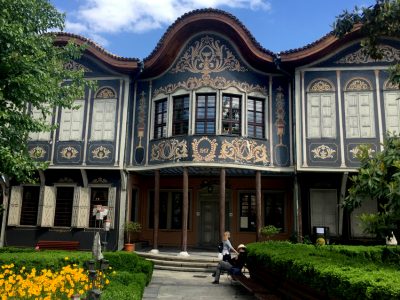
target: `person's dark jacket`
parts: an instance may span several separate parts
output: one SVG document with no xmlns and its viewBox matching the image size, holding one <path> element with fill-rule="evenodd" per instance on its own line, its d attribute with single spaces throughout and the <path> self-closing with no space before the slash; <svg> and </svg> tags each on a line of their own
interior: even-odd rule
<svg viewBox="0 0 400 300">
<path fill-rule="evenodd" d="M 247 252 L 245 251 L 243 252 L 239 252 L 239 255 L 236 257 L 229 260 L 229 262 L 232 266 L 234 268 L 242 269 L 246 262 L 247 256 Z"/>
</svg>

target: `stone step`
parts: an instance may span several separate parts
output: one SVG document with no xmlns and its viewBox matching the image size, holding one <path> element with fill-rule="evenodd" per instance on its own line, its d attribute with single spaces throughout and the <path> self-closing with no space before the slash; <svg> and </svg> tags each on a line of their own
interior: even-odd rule
<svg viewBox="0 0 400 300">
<path fill-rule="evenodd" d="M 183 272 L 197 272 L 212 273 L 213 271 L 213 269 L 203 268 L 182 267 L 169 266 L 161 265 L 154 265 L 154 268 L 158 270 L 165 270 Z"/>
<path fill-rule="evenodd" d="M 220 260 L 216 257 L 212 257 L 206 256 L 202 257 L 196 256 L 178 256 L 178 254 L 173 255 L 169 254 L 170 255 L 164 254 L 155 254 L 148 252 L 144 252 L 136 251 L 136 253 L 140 256 L 144 258 L 160 260 L 169 261 L 193 262 L 206 263 L 213 263 L 216 265 L 219 261 Z"/>
<path fill-rule="evenodd" d="M 154 262 L 154 265 L 163 266 L 184 267 L 198 268 L 213 269 L 217 266 L 217 263 L 211 262 L 206 262 L 186 261 L 182 261 L 164 260 L 160 259 L 146 258 L 146 259 Z"/>
</svg>

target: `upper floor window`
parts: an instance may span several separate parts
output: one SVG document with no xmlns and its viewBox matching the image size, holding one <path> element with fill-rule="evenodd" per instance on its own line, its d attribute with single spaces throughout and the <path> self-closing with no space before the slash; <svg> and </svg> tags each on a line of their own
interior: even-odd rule
<svg viewBox="0 0 400 300">
<path fill-rule="evenodd" d="M 155 114 L 154 121 L 155 119 L 154 126 L 154 138 L 159 138 L 166 137 L 167 133 L 167 99 L 163 99 L 155 102 Z"/>
<path fill-rule="evenodd" d="M 44 117 L 42 112 L 39 108 L 31 107 L 31 112 L 32 118 L 36 120 L 40 120 L 49 125 L 52 123 L 52 117 L 51 115 L 47 115 Z M 45 131 L 41 132 L 31 132 L 28 137 L 32 140 L 50 140 L 51 136 L 51 132 L 49 131 Z"/>
<path fill-rule="evenodd" d="M 189 119 L 189 97 L 190 96 L 186 95 L 184 96 L 174 97 L 173 102 L 173 123 L 172 134 L 175 135 L 179 135 L 186 134 L 188 133 Z"/>
<path fill-rule="evenodd" d="M 328 81 L 323 79 L 319 79 L 311 82 L 307 95 L 307 138 L 336 138 L 336 118 L 335 95 L 333 85 Z"/>
<path fill-rule="evenodd" d="M 222 104 L 222 133 L 224 134 L 241 135 L 241 99 L 239 96 L 229 95 L 223 95 Z"/>
<path fill-rule="evenodd" d="M 60 129 L 59 140 L 63 141 L 70 140 L 81 140 L 82 138 L 83 125 L 84 115 L 84 100 L 76 100 L 73 105 L 80 107 L 76 109 L 63 108 L 62 111 L 60 125 Z"/>
<path fill-rule="evenodd" d="M 196 117 L 195 134 L 215 134 L 215 127 L 216 105 L 216 94 L 198 94 L 196 100 Z"/>
<path fill-rule="evenodd" d="M 110 88 L 101 88 L 96 94 L 93 107 L 91 138 L 93 140 L 113 140 L 115 135 L 115 129 L 116 125 L 115 122 L 116 116 L 117 102 L 116 93 Z"/>
<path fill-rule="evenodd" d="M 384 86 L 384 93 L 385 113 L 385 117 L 386 131 L 399 134 L 400 132 L 400 91 L 398 86 L 394 85 L 387 81 Z"/>
<path fill-rule="evenodd" d="M 247 101 L 248 131 L 248 135 L 249 137 L 258 138 L 262 138 L 265 136 L 264 107 L 264 101 L 263 99 L 255 98 L 251 98 L 249 97 Z"/>
<path fill-rule="evenodd" d="M 375 137 L 375 123 L 374 114 L 373 95 L 370 83 L 364 79 L 357 78 L 350 80 L 346 86 L 344 99 L 345 97 L 346 137 L 349 138 L 370 138 Z"/>
</svg>

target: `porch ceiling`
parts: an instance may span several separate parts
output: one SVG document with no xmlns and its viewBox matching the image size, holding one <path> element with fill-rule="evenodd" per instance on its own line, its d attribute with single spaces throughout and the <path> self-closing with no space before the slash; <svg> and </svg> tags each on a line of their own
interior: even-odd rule
<svg viewBox="0 0 400 300">
<path fill-rule="evenodd" d="M 220 168 L 195 167 L 188 167 L 188 172 L 189 176 L 208 176 L 212 177 L 215 176 L 219 176 L 220 172 Z M 232 176 L 236 177 L 245 176 L 255 176 L 256 171 L 249 169 L 229 168 L 225 168 L 226 172 L 226 176 Z M 179 176 L 183 174 L 183 168 L 179 167 L 174 168 L 164 168 L 160 169 L 160 176 Z M 263 176 L 287 176 L 292 174 L 290 173 L 284 173 L 278 172 L 280 173 L 266 171 L 262 171 L 261 174 Z M 154 176 L 154 170 L 149 170 L 147 171 L 143 171 L 135 172 L 141 175 L 150 176 Z"/>
</svg>

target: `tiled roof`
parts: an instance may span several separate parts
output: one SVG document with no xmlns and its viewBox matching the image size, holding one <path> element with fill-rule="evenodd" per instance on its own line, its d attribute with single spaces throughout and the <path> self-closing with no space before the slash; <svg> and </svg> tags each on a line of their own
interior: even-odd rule
<svg viewBox="0 0 400 300">
<path fill-rule="evenodd" d="M 64 32 L 52 32 L 48 34 L 54 34 L 57 36 L 66 36 L 72 38 L 78 39 L 89 44 L 91 46 L 95 48 L 102 53 L 110 57 L 119 61 L 134 61 L 138 62 L 141 60 L 137 58 L 129 58 L 116 55 L 111 53 L 106 50 L 101 46 L 93 41 L 85 37 L 76 34 Z"/>
<path fill-rule="evenodd" d="M 289 54 L 299 52 L 313 47 L 322 42 L 328 38 L 334 36 L 333 31 L 331 31 L 319 39 L 302 47 L 282 51 L 278 54 Z"/>
<path fill-rule="evenodd" d="M 151 53 L 151 54 L 144 59 L 144 62 L 152 58 L 162 46 L 165 40 L 168 35 L 174 28 L 176 26 L 185 19 L 196 15 L 213 13 L 214 14 L 218 14 L 229 18 L 240 26 L 256 47 L 262 52 L 269 55 L 273 56 L 274 54 L 272 51 L 268 50 L 261 46 L 261 45 L 254 37 L 241 21 L 237 18 L 231 14 L 225 11 L 217 9 L 209 8 L 200 9 L 194 10 L 184 14 L 176 20 L 173 24 L 169 26 L 164 34 L 159 41 L 157 45 Z"/>
</svg>

